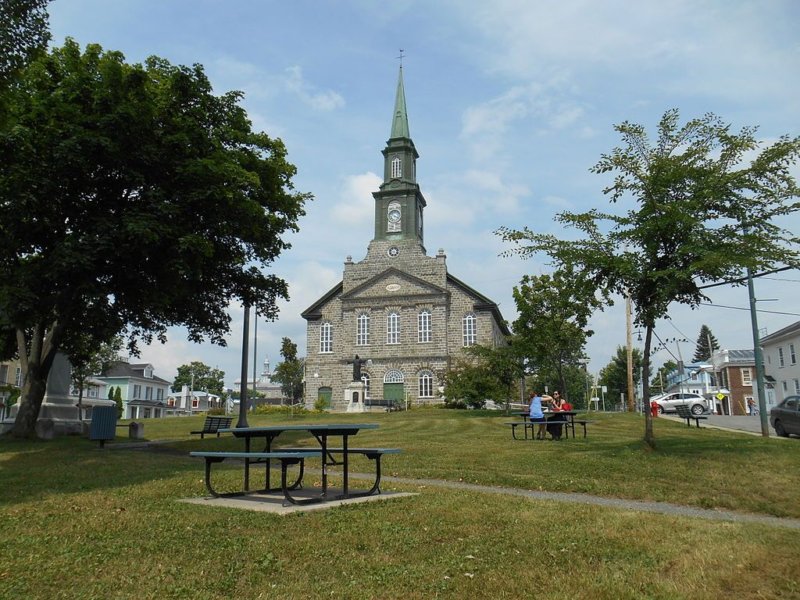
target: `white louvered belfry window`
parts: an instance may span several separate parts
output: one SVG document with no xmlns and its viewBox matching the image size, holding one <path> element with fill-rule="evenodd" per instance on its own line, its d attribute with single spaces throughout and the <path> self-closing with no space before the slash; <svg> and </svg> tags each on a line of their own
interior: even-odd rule
<svg viewBox="0 0 800 600">
<path fill-rule="evenodd" d="M 387 316 L 387 344 L 400 344 L 400 322 L 399 313 L 393 312 Z"/>
<path fill-rule="evenodd" d="M 400 178 L 402 175 L 402 160 L 398 157 L 394 157 L 391 162 L 391 178 Z"/>
<path fill-rule="evenodd" d="M 476 318 L 474 314 L 468 314 L 464 316 L 462 324 L 463 344 L 465 347 L 474 345 L 477 341 L 476 326 Z"/>
<path fill-rule="evenodd" d="M 326 322 L 321 325 L 320 330 L 320 353 L 330 353 L 333 351 L 332 344 L 332 328 L 331 323 Z"/>
<path fill-rule="evenodd" d="M 424 310 L 418 314 L 418 343 L 427 343 L 431 341 L 431 312 Z"/>
</svg>

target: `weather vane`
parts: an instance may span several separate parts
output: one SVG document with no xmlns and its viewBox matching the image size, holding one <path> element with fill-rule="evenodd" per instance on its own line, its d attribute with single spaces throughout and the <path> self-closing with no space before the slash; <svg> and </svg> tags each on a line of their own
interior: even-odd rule
<svg viewBox="0 0 800 600">
<path fill-rule="evenodd" d="M 399 49 L 400 55 L 396 58 L 398 58 L 400 62 L 400 66 L 402 69 L 403 63 L 404 51 L 401 47 L 401 49 Z"/>
</svg>

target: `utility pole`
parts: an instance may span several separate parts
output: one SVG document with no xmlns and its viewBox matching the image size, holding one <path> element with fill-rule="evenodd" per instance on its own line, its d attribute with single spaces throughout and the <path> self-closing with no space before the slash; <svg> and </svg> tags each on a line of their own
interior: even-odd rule
<svg viewBox="0 0 800 600">
<path fill-rule="evenodd" d="M 764 383 L 763 360 L 760 344 L 760 339 L 758 327 L 756 305 L 757 300 L 755 297 L 753 280 L 750 268 L 748 266 L 747 271 L 747 278 L 752 330 L 757 387 L 758 401 L 760 417 L 761 432 L 763 437 L 769 437 L 769 425 L 766 407 L 766 401 Z"/>
<path fill-rule="evenodd" d="M 243 305 L 244 316 L 243 317 L 243 331 L 242 354 L 241 368 L 240 397 L 239 416 L 236 428 L 244 428 L 248 427 L 247 416 L 247 387 L 248 364 L 249 318 L 250 306 L 246 301 Z"/>
</svg>

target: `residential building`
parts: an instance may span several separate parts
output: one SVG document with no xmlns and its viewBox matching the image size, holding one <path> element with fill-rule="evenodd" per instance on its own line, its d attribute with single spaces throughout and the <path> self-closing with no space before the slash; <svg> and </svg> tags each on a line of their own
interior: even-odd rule
<svg viewBox="0 0 800 600">
<path fill-rule="evenodd" d="M 189 386 L 183 385 L 181 391 L 169 393 L 166 402 L 166 414 L 169 416 L 175 415 L 186 416 L 203 413 L 212 409 L 225 408 L 220 396 L 201 390 L 189 391 Z"/>
<path fill-rule="evenodd" d="M 783 401 L 789 395 L 800 395 L 800 364 L 798 364 L 798 353 L 800 353 L 800 320 L 774 333 L 762 337 L 760 341 L 763 352 L 765 375 L 768 385 L 774 386 L 774 397 L 768 408 Z"/>
<path fill-rule="evenodd" d="M 665 393 L 674 393 L 674 392 L 699 394 L 705 397 L 710 397 L 711 392 L 716 390 L 716 386 L 710 365 L 701 363 L 695 364 L 684 365 L 682 369 L 675 369 L 666 375 L 666 388 Z"/>
<path fill-rule="evenodd" d="M 711 371 L 716 384 L 715 390 L 713 390 L 714 412 L 721 415 L 748 415 L 748 402 L 751 398 L 758 404 L 755 368 L 754 350 L 718 350 L 713 353 L 710 360 Z"/>
<path fill-rule="evenodd" d="M 21 375 L 21 366 L 18 360 L 0 362 L 0 421 L 10 416 L 10 411 L 12 403 L 17 401 L 22 382 Z"/>
<path fill-rule="evenodd" d="M 477 344 L 488 346 L 505 345 L 509 331 L 497 304 L 448 272 L 445 251 L 440 248 L 435 256 L 428 256 L 424 243 L 423 217 L 427 204 L 417 181 L 416 161 L 419 156 L 410 135 L 401 66 L 398 79 L 390 137 L 383 151 L 383 181 L 374 195 L 374 234 L 363 260 L 355 262 L 350 255 L 345 260 L 342 280 L 302 313 L 307 322 L 306 405 L 311 406 L 318 402 L 336 410 L 350 409 L 362 393 L 363 405 L 402 401 L 424 404 L 441 402 L 442 377 L 459 357 L 467 357 L 463 348 Z"/>
<path fill-rule="evenodd" d="M 145 363 L 132 364 L 124 360 L 113 363 L 102 375 L 95 377 L 111 388 L 120 388 L 123 405 L 122 419 L 135 419 L 158 418 L 166 416 L 166 399 L 169 393 L 170 386 L 169 382 L 154 375 L 153 364 Z"/>
</svg>

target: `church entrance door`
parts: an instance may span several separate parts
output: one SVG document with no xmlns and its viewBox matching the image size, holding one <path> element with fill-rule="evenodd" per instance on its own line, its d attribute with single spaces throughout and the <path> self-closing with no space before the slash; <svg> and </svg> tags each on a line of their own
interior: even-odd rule
<svg viewBox="0 0 800 600">
<path fill-rule="evenodd" d="M 321 387 L 318 391 L 318 403 L 322 409 L 330 409 L 332 404 L 332 389 L 329 387 Z"/>
<path fill-rule="evenodd" d="M 387 401 L 404 402 L 404 383 L 384 383 L 384 399 Z"/>
</svg>

